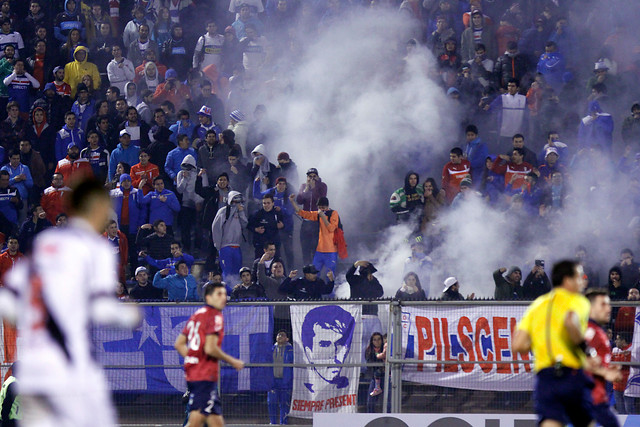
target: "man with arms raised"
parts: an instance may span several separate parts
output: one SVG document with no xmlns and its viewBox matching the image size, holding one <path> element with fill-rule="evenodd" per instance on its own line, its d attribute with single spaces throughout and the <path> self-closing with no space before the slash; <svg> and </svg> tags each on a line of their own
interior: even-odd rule
<svg viewBox="0 0 640 427">
<path fill-rule="evenodd" d="M 221 404 L 217 391 L 217 383 L 219 376 L 218 360 L 223 360 L 239 371 L 244 368 L 244 362 L 229 355 L 222 351 L 221 347 L 224 334 L 223 310 L 227 300 L 226 287 L 221 283 L 214 283 L 208 282 L 203 289 L 205 306 L 196 311 L 190 318 L 181 334 L 177 338 L 174 346 L 178 352 L 184 359 L 184 367 L 188 386 L 190 393 L 189 406 L 190 410 L 188 425 L 192 427 L 201 427 L 206 422 L 209 427 L 217 427 L 225 425 L 222 415 Z"/>
</svg>

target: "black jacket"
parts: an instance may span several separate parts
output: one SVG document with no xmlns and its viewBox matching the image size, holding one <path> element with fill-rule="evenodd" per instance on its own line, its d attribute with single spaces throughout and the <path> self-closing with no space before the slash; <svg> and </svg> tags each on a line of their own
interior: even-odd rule
<svg viewBox="0 0 640 427">
<path fill-rule="evenodd" d="M 265 242 L 274 242 L 276 245 L 280 243 L 280 237 L 279 230 L 276 223 L 281 222 L 284 224 L 284 220 L 282 212 L 277 212 L 274 207 L 271 211 L 267 212 L 262 208 L 249 217 L 247 228 L 253 233 L 253 245 L 262 247 Z M 265 232 L 261 234 L 255 232 L 255 228 L 260 227 L 261 226 L 265 227 Z"/>
<path fill-rule="evenodd" d="M 346 278 L 351 290 L 351 299 L 377 299 L 383 296 L 384 292 L 383 288 L 377 278 L 373 277 L 371 281 L 368 280 L 366 275 L 360 274 L 355 276 L 356 268 L 353 264 L 346 273 Z M 371 315 L 377 315 L 378 311 L 377 305 L 364 305 L 363 308 L 362 314 Z"/>
<path fill-rule="evenodd" d="M 534 273 L 530 272 L 524 282 L 523 287 L 523 297 L 526 299 L 535 299 L 551 290 L 551 284 L 549 278 L 545 272 L 542 277 L 537 277 Z"/>
<path fill-rule="evenodd" d="M 321 299 L 323 295 L 330 294 L 333 290 L 334 282 L 325 283 L 322 279 L 319 278 L 315 281 L 310 281 L 305 278 L 297 278 L 293 280 L 287 277 L 281 284 L 279 288 L 279 293 L 285 293 L 290 297 L 297 300 Z"/>
<path fill-rule="evenodd" d="M 266 296 L 264 288 L 260 285 L 255 283 L 251 283 L 251 284 L 248 288 L 241 284 L 236 285 L 233 289 L 230 297 L 232 300 L 247 299 L 265 298 Z"/>
</svg>

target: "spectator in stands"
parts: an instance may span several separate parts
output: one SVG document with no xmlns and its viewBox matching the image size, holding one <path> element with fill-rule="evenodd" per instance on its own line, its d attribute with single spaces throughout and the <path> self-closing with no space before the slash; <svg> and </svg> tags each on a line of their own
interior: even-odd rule
<svg viewBox="0 0 640 427">
<path fill-rule="evenodd" d="M 576 40 L 572 30 L 569 26 L 567 18 L 563 16 L 559 16 L 556 21 L 555 30 L 550 33 L 549 40 L 557 44 L 559 52 L 560 52 L 564 55 L 569 66 L 573 65 L 576 58 L 577 41 Z"/>
<path fill-rule="evenodd" d="M 207 21 L 207 32 L 199 38 L 195 46 L 192 63 L 193 68 L 201 70 L 212 64 L 216 66 L 218 70 L 221 70 L 222 62 L 222 48 L 224 41 L 224 36 L 223 36 L 217 32 L 217 24 L 212 20 Z"/>
<path fill-rule="evenodd" d="M 110 191 L 110 196 L 112 200 L 114 210 L 117 216 L 119 228 L 127 238 L 129 250 L 129 259 L 134 267 L 137 265 L 137 258 L 136 237 L 139 227 L 145 223 L 146 212 L 143 208 L 140 202 L 141 197 L 137 194 L 140 190 L 132 186 L 130 174 L 122 173 L 119 178 L 120 186 Z"/>
<path fill-rule="evenodd" d="M 0 231 L 4 233 L 5 231 L 16 232 L 18 224 L 18 213 L 23 207 L 23 202 L 17 189 L 9 184 L 9 173 L 5 170 L 0 170 L 0 213 L 3 217 L 0 221 L 1 224 Z"/>
<path fill-rule="evenodd" d="M 549 147 L 546 151 L 544 162 L 539 168 L 540 177 L 543 181 L 545 185 L 549 185 L 551 182 L 551 178 L 554 172 L 564 172 L 564 168 L 558 161 L 559 158 L 558 149 L 554 147 Z"/>
<path fill-rule="evenodd" d="M 196 126 L 190 119 L 190 113 L 186 110 L 180 110 L 178 113 L 179 120 L 174 124 L 169 127 L 169 129 L 172 133 L 170 140 L 177 146 L 177 139 L 179 135 L 186 135 L 190 137 L 194 134 L 194 130 Z"/>
<path fill-rule="evenodd" d="M 67 145 L 67 156 L 59 161 L 55 169 L 55 173 L 60 173 L 63 177 L 65 185 L 70 185 L 83 178 L 91 178 L 94 176 L 92 167 L 87 158 L 80 158 L 80 150 L 75 143 L 72 142 Z"/>
<path fill-rule="evenodd" d="M 148 282 L 148 271 L 146 267 L 140 266 L 135 271 L 135 275 L 136 285 L 130 290 L 130 298 L 137 300 L 161 300 L 163 297 L 163 291 L 160 289 L 155 287 Z"/>
<path fill-rule="evenodd" d="M 133 64 L 134 68 L 139 66 L 143 63 L 143 59 L 147 50 L 153 50 L 158 58 L 159 54 L 159 48 L 157 43 L 150 38 L 150 29 L 149 24 L 143 23 L 138 26 L 138 31 L 137 38 L 128 45 L 128 58 Z"/>
<path fill-rule="evenodd" d="M 566 71 L 566 64 L 564 56 L 559 52 L 556 43 L 552 41 L 547 41 L 545 45 L 545 52 L 540 57 L 537 63 L 537 72 L 543 76 L 544 76 L 545 81 L 556 93 L 560 93 L 564 85 L 564 75 Z"/>
<path fill-rule="evenodd" d="M 478 133 L 479 135 L 478 128 L 474 125 L 468 125 L 465 130 L 466 138 L 466 142 L 464 158 L 470 162 L 471 170 L 471 177 L 473 181 L 478 183 L 477 186 L 480 184 L 485 165 L 485 160 L 489 153 L 487 145 L 479 138 Z"/>
<path fill-rule="evenodd" d="M 523 285 L 523 298 L 533 300 L 551 290 L 551 283 L 544 269 L 545 265 L 544 260 L 536 260 L 533 268 L 526 278 Z"/>
<path fill-rule="evenodd" d="M 533 171 L 533 166 L 528 163 L 524 162 L 524 150 L 521 148 L 514 148 L 511 156 L 505 155 L 500 155 L 495 161 L 492 167 L 492 171 L 498 174 L 505 176 L 505 189 L 509 188 L 509 190 L 519 190 L 525 183 L 525 178 L 529 173 Z"/>
<path fill-rule="evenodd" d="M 215 248 L 219 251 L 220 264 L 224 281 L 228 283 L 235 281 L 239 270 L 242 265 L 242 253 L 240 246 L 244 238 L 243 229 L 247 226 L 248 222 L 245 210 L 243 196 L 237 191 L 229 191 L 227 199 L 227 205 L 219 209 L 212 224 L 212 237 Z"/>
<path fill-rule="evenodd" d="M 621 279 L 622 285 L 628 289 L 637 285 L 640 279 L 640 264 L 634 261 L 634 254 L 632 250 L 628 248 L 624 248 L 620 253 L 620 261 L 619 268 L 620 266 Z M 626 298 L 626 294 L 622 296 Z"/>
<path fill-rule="evenodd" d="M 112 219 L 108 224 L 104 235 L 112 246 L 115 254 L 118 260 L 118 280 L 123 283 L 126 283 L 125 271 L 128 261 L 128 257 L 129 251 L 127 238 L 123 232 L 118 229 L 118 225 L 116 221 Z"/>
<path fill-rule="evenodd" d="M 136 188 L 141 187 L 144 196 L 153 190 L 153 180 L 158 177 L 160 172 L 157 166 L 149 161 L 150 157 L 148 151 L 143 149 L 139 153 L 138 157 L 140 162 L 131 167 L 132 185 Z"/>
<path fill-rule="evenodd" d="M 492 26 L 486 25 L 485 24 L 482 13 L 478 8 L 471 13 L 471 25 L 461 34 L 461 58 L 463 62 L 467 62 L 471 60 L 475 57 L 475 48 L 477 44 L 482 43 L 485 47 L 487 56 L 494 59 L 497 53 L 496 40 L 496 35 Z"/>
<path fill-rule="evenodd" d="M 187 155 L 182 162 L 181 169 L 176 178 L 176 190 L 181 196 L 181 206 L 178 217 L 181 238 L 184 245 L 187 250 L 191 251 L 191 235 L 197 220 L 197 212 L 201 211 L 204 200 L 200 195 L 196 193 L 196 184 L 197 174 L 196 161 L 192 155 Z M 196 242 L 200 240 L 196 234 Z"/>
<path fill-rule="evenodd" d="M 234 287 L 230 296 L 230 299 L 234 300 L 262 298 L 266 297 L 264 288 L 260 285 L 253 282 L 251 271 L 248 267 L 244 267 L 239 270 L 241 282 Z"/>
<path fill-rule="evenodd" d="M 168 294 L 169 301 L 194 301 L 198 299 L 197 292 L 197 284 L 195 279 L 189 272 L 188 266 L 185 261 L 178 261 L 175 267 L 176 274 L 170 275 L 168 267 L 159 271 L 154 275 L 153 286 L 160 289 L 166 289 Z"/>
<path fill-rule="evenodd" d="M 101 182 L 106 182 L 108 175 L 109 153 L 104 147 L 100 146 L 100 141 L 98 133 L 94 130 L 89 130 L 87 133 L 87 141 L 89 145 L 80 152 L 80 157 L 88 160 L 93 172 L 94 177 Z"/>
<path fill-rule="evenodd" d="M 149 222 L 155 223 L 156 220 L 162 220 L 166 226 L 168 234 L 173 235 L 173 229 L 172 227 L 174 215 L 180 211 L 180 203 L 176 197 L 175 193 L 165 188 L 163 177 L 157 177 L 153 180 L 154 190 L 141 197 L 141 193 L 137 193 L 142 205 L 148 205 L 149 213 Z M 143 186 L 139 186 L 139 191 Z"/>
<path fill-rule="evenodd" d="M 508 82 L 513 79 L 519 81 L 524 78 L 527 73 L 529 66 L 526 56 L 518 51 L 518 44 L 514 41 L 507 43 L 507 49 L 503 55 L 499 56 L 494 65 L 494 74 L 499 87 L 508 89 Z M 516 90 L 513 94 L 517 93 L 517 84 L 516 86 Z M 512 135 L 518 131 L 510 133 Z"/>
<path fill-rule="evenodd" d="M 39 233 L 47 228 L 52 226 L 52 224 L 46 217 L 46 213 L 42 207 L 38 203 L 31 208 L 30 214 L 22 225 L 19 232 L 18 237 L 23 253 L 28 255 L 31 251 L 34 239 Z"/>
<path fill-rule="evenodd" d="M 170 247 L 171 253 L 171 257 L 163 259 L 155 259 L 148 255 L 144 256 L 144 261 L 154 268 L 159 270 L 168 268 L 171 275 L 176 273 L 175 267 L 179 261 L 184 261 L 187 265 L 190 271 L 195 261 L 194 257 L 187 253 L 183 252 L 183 248 L 181 243 L 177 241 L 173 241 Z"/>
<path fill-rule="evenodd" d="M 25 61 L 21 59 L 16 59 L 14 63 L 13 72 L 2 80 L 7 89 L 10 101 L 14 101 L 18 103 L 19 109 L 23 116 L 29 112 L 29 108 L 31 104 L 31 97 L 30 93 L 36 89 L 40 88 L 40 82 L 25 70 Z"/>
<path fill-rule="evenodd" d="M 60 43 L 64 43 L 66 40 L 69 32 L 73 29 L 80 30 L 83 39 L 85 38 L 86 30 L 84 15 L 81 13 L 80 6 L 75 0 L 65 0 L 63 11 L 56 16 L 54 27 L 54 33 L 55 37 Z"/>
<path fill-rule="evenodd" d="M 458 280 L 454 277 L 448 277 L 444 282 L 444 286 L 441 299 L 443 301 L 462 301 L 466 298 L 459 292 L 460 286 Z M 467 301 L 475 298 L 475 292 L 466 297 Z"/>
<path fill-rule="evenodd" d="M 622 281 L 624 278 L 621 267 L 615 266 L 609 270 L 608 277 L 608 283 L 609 295 L 612 300 L 622 300 L 627 298 L 629 292 L 629 288 L 624 285 Z"/>
<path fill-rule="evenodd" d="M 24 151 L 25 157 L 28 157 L 28 152 L 41 153 L 41 158 L 47 170 L 52 170 L 55 163 L 54 161 L 55 157 L 54 151 L 56 135 L 54 128 L 47 123 L 47 116 L 45 110 L 40 107 L 35 107 L 32 113 L 32 124 L 26 128 L 25 136 L 21 142 L 29 141 L 30 147 L 33 146 L 34 150 L 28 150 Z M 37 162 L 34 157 L 31 161 Z M 33 166 L 27 161 L 28 166 Z M 34 167 L 29 168 L 33 170 Z M 34 175 L 36 174 L 34 169 Z"/>
<path fill-rule="evenodd" d="M 190 155 L 195 159 L 197 158 L 197 152 L 190 146 L 189 137 L 186 135 L 180 135 L 178 138 L 178 146 L 172 150 L 167 154 L 165 163 L 164 164 L 164 168 L 165 172 L 172 180 L 175 184 L 177 176 L 181 169 L 181 166 L 187 156 Z"/>
<path fill-rule="evenodd" d="M 335 230 L 340 226 L 340 221 L 338 212 L 329 208 L 329 201 L 327 197 L 321 197 L 317 203 L 318 211 L 305 211 L 297 204 L 295 194 L 290 194 L 290 200 L 297 214 L 302 218 L 313 221 L 318 221 L 320 225 L 318 240 L 318 244 L 313 259 L 313 264 L 320 272 L 324 267 L 334 275 L 337 262 L 337 246 L 334 240 L 334 236 Z"/>
<path fill-rule="evenodd" d="M 4 121 L 0 122 L 0 138 L 3 142 L 2 146 L 5 150 L 18 148 L 19 141 L 25 137 L 27 128 L 28 127 L 26 122 L 20 115 L 20 109 L 19 104 L 15 101 L 9 101 L 6 107 L 7 117 Z M 2 153 L 2 163 L 4 163 L 4 153 Z"/>
<path fill-rule="evenodd" d="M 236 109 L 231 112 L 229 116 L 229 122 L 228 129 L 234 132 L 235 142 L 247 152 L 261 152 L 263 155 L 265 147 L 263 144 L 258 144 L 251 151 L 247 145 L 247 138 L 249 130 L 249 125 L 245 117 L 244 113 Z M 257 150 L 264 150 L 262 151 L 255 151 Z"/>
<path fill-rule="evenodd" d="M 618 381 L 613 381 L 613 387 L 615 399 L 615 408 L 619 414 L 631 414 L 635 413 L 635 398 L 628 396 L 624 396 L 629 377 L 629 366 L 622 365 L 621 370 L 622 378 Z M 624 332 L 619 332 L 616 334 L 615 345 L 612 351 L 611 362 L 631 362 L 631 339 L 632 333 Z"/>
<path fill-rule="evenodd" d="M 31 189 L 34 185 L 30 170 L 27 166 L 21 163 L 20 151 L 16 150 L 14 151 L 10 151 L 8 156 L 9 160 L 9 164 L 5 165 L 0 169 L 9 172 L 10 176 L 10 185 L 15 187 L 18 191 L 22 200 L 28 202 Z"/>
<path fill-rule="evenodd" d="M 124 92 L 125 84 L 134 79 L 135 75 L 135 68 L 132 62 L 128 59 L 123 57 L 121 45 L 116 44 L 111 47 L 111 52 L 113 56 L 113 60 L 107 65 L 107 72 L 110 86 L 117 86 L 120 92 Z"/>
<path fill-rule="evenodd" d="M 327 191 L 327 187 L 320 177 L 316 168 L 310 168 L 306 174 L 306 183 L 302 183 L 295 201 L 302 206 L 303 210 L 310 211 L 318 210 L 317 203 L 321 197 L 326 197 Z M 300 241 L 302 249 L 303 262 L 307 263 L 311 262 L 317 243 L 317 239 L 319 235 L 319 224 L 313 221 L 304 220 L 301 226 L 300 235 Z"/>
<path fill-rule="evenodd" d="M 242 156 L 242 152 L 236 144 L 229 151 L 227 158 L 227 162 L 222 169 L 229 177 L 230 186 L 241 191 L 245 190 L 251 181 L 249 168 L 241 162 Z M 226 138 L 231 136 L 229 135 L 225 137 L 224 132 L 233 132 L 226 130 L 222 132 L 224 143 L 227 144 L 227 139 L 233 142 L 233 138 Z"/>
<path fill-rule="evenodd" d="M 182 23 L 175 23 L 171 30 L 171 37 L 161 46 L 161 59 L 164 64 L 171 64 L 178 74 L 179 78 L 184 79 L 189 69 L 190 46 L 188 46 L 186 41 L 183 36 L 184 31 Z"/>
<path fill-rule="evenodd" d="M 201 109 L 197 112 L 199 123 L 193 130 L 191 137 L 193 141 L 193 145 L 198 148 L 202 146 L 205 142 L 206 138 L 206 134 L 211 130 L 215 131 L 216 134 L 221 132 L 222 130 L 217 124 L 213 122 L 212 117 L 212 108 L 206 105 L 202 105 Z"/>
<path fill-rule="evenodd" d="M 548 32 L 545 27 L 543 18 L 540 16 L 535 19 L 533 27 L 526 30 L 522 33 L 522 36 L 518 42 L 518 49 L 522 54 L 527 56 L 530 63 L 534 63 L 545 51 L 545 46 L 548 36 Z"/>
<path fill-rule="evenodd" d="M 397 222 L 415 222 L 418 216 L 421 212 L 424 206 L 423 187 L 419 185 L 419 176 L 415 171 L 410 171 L 405 175 L 404 186 L 392 193 L 389 204 L 391 211 L 395 213 Z"/>
<path fill-rule="evenodd" d="M 395 294 L 395 298 L 399 300 L 411 301 L 415 301 L 426 300 L 429 292 L 425 292 L 421 285 L 420 279 L 416 273 L 410 271 L 405 274 L 402 285 Z"/>
<path fill-rule="evenodd" d="M 619 308 L 615 320 L 615 329 L 616 333 L 633 334 L 634 329 L 636 306 L 625 306 Z M 629 289 L 626 300 L 631 301 L 640 301 L 640 292 L 637 288 L 633 287 Z"/>
<path fill-rule="evenodd" d="M 67 203 L 67 199 L 70 195 L 71 189 L 64 185 L 64 179 L 62 174 L 58 173 L 54 173 L 52 179 L 51 186 L 46 189 L 41 199 L 41 205 L 46 213 L 46 217 L 52 224 L 56 224 L 57 220 L 57 216 L 65 211 L 65 207 Z"/>
<path fill-rule="evenodd" d="M 531 150 L 525 146 L 525 139 L 524 135 L 520 134 L 515 134 L 512 138 L 512 149 L 518 148 L 522 149 L 523 153 L 523 161 L 530 164 L 534 168 L 538 168 L 538 162 L 536 154 Z M 510 155 L 512 154 L 510 150 L 507 154 Z"/>
<path fill-rule="evenodd" d="M 346 274 L 346 278 L 350 288 L 350 295 L 351 299 L 357 299 L 374 300 L 382 297 L 384 293 L 383 287 L 378 280 L 373 275 L 377 270 L 371 262 L 364 260 L 360 260 L 351 265 Z M 378 306 L 373 304 L 371 305 L 363 305 L 362 310 L 362 315 L 369 315 L 377 317 L 378 313 Z M 381 327 L 378 320 L 377 319 L 378 327 Z"/>
<path fill-rule="evenodd" d="M 87 46 L 81 39 L 81 32 L 77 29 L 71 29 L 67 37 L 66 42 L 60 47 L 59 57 L 62 63 L 65 64 L 74 60 L 73 56 L 75 49 L 79 46 Z"/>
<path fill-rule="evenodd" d="M 57 132 L 55 144 L 55 161 L 57 162 L 63 159 L 67 153 L 69 145 L 72 144 L 80 149 L 84 148 L 84 132 L 79 127 L 79 126 L 75 112 L 70 111 L 65 114 L 65 124 L 60 131 Z"/>
<path fill-rule="evenodd" d="M 599 146 L 606 152 L 610 153 L 612 149 L 613 141 L 614 120 L 610 113 L 605 112 L 601 102 L 597 101 L 590 101 L 588 109 L 588 115 L 582 118 L 578 133 L 578 142 L 581 148 L 589 148 Z"/>
<path fill-rule="evenodd" d="M 131 144 L 131 135 L 126 128 L 119 131 L 120 138 L 120 142 L 112 152 L 109 164 L 109 175 L 108 177 L 110 181 L 114 179 L 116 172 L 116 167 L 119 162 L 126 162 L 128 165 L 135 164 L 138 158 L 140 149 L 138 146 Z"/>
<path fill-rule="evenodd" d="M 8 272 L 14 267 L 16 262 L 17 262 L 24 257 L 23 253 L 19 251 L 20 245 L 17 237 L 13 236 L 9 236 L 6 240 L 7 244 L 7 249 L 0 254 L 0 286 L 4 281 L 4 275 Z"/>
<path fill-rule="evenodd" d="M 191 95 L 188 86 L 183 84 L 177 79 L 178 77 L 177 72 L 173 69 L 168 69 L 164 76 L 165 80 L 164 82 L 159 84 L 156 89 L 154 94 L 153 101 L 156 104 L 160 104 L 165 101 L 170 101 L 176 108 L 181 109 L 185 107 L 187 102 Z"/>
<path fill-rule="evenodd" d="M 526 109 L 527 100 L 525 96 L 518 93 L 519 87 L 519 80 L 512 78 L 507 82 L 507 93 L 497 97 L 489 104 L 484 104 L 484 110 L 498 114 L 499 132 L 500 141 L 502 146 L 516 134 L 524 134 L 527 127 L 527 107 Z"/>
<path fill-rule="evenodd" d="M 322 299 L 322 296 L 330 294 L 333 290 L 334 286 L 334 276 L 331 270 L 327 273 L 328 283 L 317 277 L 319 272 L 313 264 L 308 264 L 303 269 L 304 278 L 296 278 L 297 274 L 297 270 L 291 271 L 286 279 L 280 284 L 279 292 L 287 294 L 291 298 L 297 300 L 313 300 Z"/>
<path fill-rule="evenodd" d="M 522 278 L 522 274 L 520 268 L 516 266 L 512 266 L 508 270 L 504 267 L 499 268 L 498 270 L 494 271 L 493 276 L 494 282 L 496 287 L 494 297 L 497 300 L 505 300 L 520 299 L 524 297 L 523 288 L 520 283 Z"/>
<path fill-rule="evenodd" d="M 261 257 L 254 260 L 252 268 L 252 280 L 256 283 L 260 284 L 266 289 L 264 285 L 259 279 L 259 269 L 263 269 L 265 274 L 268 278 L 271 274 L 271 265 L 276 259 L 276 245 L 272 242 L 265 242 L 263 246 L 263 252 L 261 255 Z"/>
<path fill-rule="evenodd" d="M 263 252 L 263 247 L 266 242 L 273 242 L 276 246 L 276 253 L 279 253 L 280 241 L 280 230 L 284 228 L 284 217 L 282 212 L 274 209 L 274 198 L 272 194 L 268 193 L 263 195 L 262 200 L 262 208 L 249 217 L 247 227 L 253 234 L 253 242 L 255 258 L 259 258 Z"/>
<path fill-rule="evenodd" d="M 126 111 L 127 116 L 127 120 L 120 125 L 119 130 L 126 130 L 130 136 L 132 145 L 143 149 L 148 147 L 149 143 L 149 134 L 150 128 L 148 124 L 141 120 L 137 110 L 134 106 L 129 106 Z M 137 153 L 135 159 L 129 159 L 128 164 L 135 164 L 137 159 Z"/>
<path fill-rule="evenodd" d="M 624 143 L 628 145 L 635 145 L 640 139 L 640 103 L 634 103 L 631 108 L 631 115 L 625 118 L 623 122 L 621 132 Z"/>
<path fill-rule="evenodd" d="M 98 70 L 95 64 L 88 62 L 88 48 L 79 45 L 74 52 L 74 61 L 66 64 L 64 68 L 65 81 L 71 88 L 71 97 L 75 98 L 77 86 L 82 80 L 85 75 L 89 75 L 93 82 L 93 86 L 88 89 L 95 91 L 99 89 L 101 85 L 101 78 Z"/>
<path fill-rule="evenodd" d="M 276 175 L 286 178 L 287 186 L 293 189 L 298 188 L 299 177 L 296 163 L 291 159 L 289 154 L 285 152 L 280 152 L 277 158 L 278 166 L 275 168 L 278 169 Z"/>
<path fill-rule="evenodd" d="M 288 332 L 282 329 L 277 332 L 276 342 L 272 348 L 273 360 L 274 365 L 273 370 L 273 385 L 267 396 L 267 400 L 270 419 L 270 424 L 288 424 L 288 420 L 289 408 L 293 386 L 293 367 L 283 367 L 282 364 L 289 364 L 294 362 L 294 355 L 293 346 L 289 343 Z"/>
<path fill-rule="evenodd" d="M 168 258 L 171 256 L 171 245 L 173 241 L 173 237 L 167 234 L 167 227 L 164 221 L 159 219 L 152 224 L 145 224 L 141 226 L 136 239 L 137 245 L 141 250 L 139 254 L 142 258 L 146 257 L 147 255 L 156 260 Z"/>
<path fill-rule="evenodd" d="M 445 192 L 446 198 L 448 203 L 451 204 L 456 195 L 460 192 L 460 184 L 462 180 L 471 174 L 471 166 L 469 161 L 463 158 L 463 153 L 462 149 L 458 147 L 454 147 L 450 152 L 450 161 L 443 167 L 442 176 L 442 187 Z"/>
<path fill-rule="evenodd" d="M 436 29 L 428 35 L 426 45 L 433 53 L 435 57 L 438 57 L 444 53 L 444 41 L 455 36 L 455 31 L 450 27 L 446 17 L 442 15 L 438 15 L 436 18 Z M 463 42 L 463 49 L 467 47 Z"/>
<path fill-rule="evenodd" d="M 73 104 L 71 110 L 76 116 L 76 126 L 84 133 L 86 133 L 89 120 L 94 114 L 95 110 L 95 103 L 90 97 L 88 87 L 83 83 L 79 83 L 77 89 L 77 99 Z"/>
</svg>

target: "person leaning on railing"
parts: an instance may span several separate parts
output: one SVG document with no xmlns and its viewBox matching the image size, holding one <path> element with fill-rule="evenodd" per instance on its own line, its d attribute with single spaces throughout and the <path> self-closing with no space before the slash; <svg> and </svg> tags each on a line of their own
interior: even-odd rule
<svg viewBox="0 0 640 427">
<path fill-rule="evenodd" d="M 294 270 L 290 272 L 288 277 L 281 284 L 278 292 L 285 293 L 291 298 L 298 300 L 321 299 L 323 295 L 329 294 L 333 291 L 334 285 L 334 275 L 330 269 L 327 274 L 328 283 L 325 283 L 322 279 L 318 278 L 318 271 L 312 263 L 303 268 L 304 278 L 296 278 L 298 271 Z"/>
</svg>

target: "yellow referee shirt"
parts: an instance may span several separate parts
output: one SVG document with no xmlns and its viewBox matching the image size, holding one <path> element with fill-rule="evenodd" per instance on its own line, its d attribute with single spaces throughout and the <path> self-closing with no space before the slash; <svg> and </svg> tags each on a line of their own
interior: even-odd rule
<svg viewBox="0 0 640 427">
<path fill-rule="evenodd" d="M 531 346 L 534 357 L 534 372 L 547 368 L 552 367 L 559 361 L 565 367 L 578 369 L 583 367 L 585 360 L 585 354 L 572 343 L 564 326 L 564 322 L 568 313 L 572 311 L 577 315 L 582 333 L 586 332 L 591 303 L 583 295 L 571 292 L 563 288 L 557 287 L 550 292 L 537 298 L 526 311 L 518 326 L 518 330 L 526 331 L 531 338 Z"/>
</svg>

